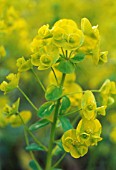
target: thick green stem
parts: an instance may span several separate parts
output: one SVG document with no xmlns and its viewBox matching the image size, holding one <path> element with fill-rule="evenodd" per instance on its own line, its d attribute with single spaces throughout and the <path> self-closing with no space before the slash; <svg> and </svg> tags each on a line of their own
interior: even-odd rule
<svg viewBox="0 0 116 170">
<path fill-rule="evenodd" d="M 60 99 L 58 99 L 57 102 L 54 115 L 53 123 L 51 129 L 50 139 L 48 151 L 47 158 L 46 166 L 45 170 L 50 170 L 51 169 L 52 161 L 52 153 L 51 155 L 52 152 L 54 141 L 55 136 L 56 124 L 58 116 L 60 104 Z M 65 76 L 67 75 L 63 74 L 62 79 L 60 85 L 60 87 L 62 87 L 65 79 Z"/>
<path fill-rule="evenodd" d="M 45 93 L 46 90 L 44 86 L 39 78 L 33 69 L 31 70 L 35 78 Z"/>
<path fill-rule="evenodd" d="M 26 99 L 35 110 L 38 111 L 38 109 L 32 102 L 28 97 L 19 86 L 17 87 L 18 89 L 21 93 Z"/>
</svg>

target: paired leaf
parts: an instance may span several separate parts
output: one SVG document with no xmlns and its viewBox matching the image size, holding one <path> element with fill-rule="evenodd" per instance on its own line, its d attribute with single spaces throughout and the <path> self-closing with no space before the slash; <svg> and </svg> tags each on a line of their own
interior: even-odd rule
<svg viewBox="0 0 116 170">
<path fill-rule="evenodd" d="M 59 116 L 61 117 L 59 118 L 62 125 L 63 130 L 66 131 L 70 129 L 73 129 L 73 127 L 70 122 L 70 121 L 67 117 L 63 116 Z"/>
<path fill-rule="evenodd" d="M 42 118 L 48 116 L 53 112 L 55 105 L 53 102 L 47 102 L 42 105 L 40 107 L 38 111 L 38 116 Z"/>
<path fill-rule="evenodd" d="M 60 114 L 64 111 L 65 111 L 69 108 L 71 103 L 68 97 L 67 96 L 63 96 L 62 99 L 60 109 Z"/>
<path fill-rule="evenodd" d="M 41 151 L 45 150 L 41 147 L 34 143 L 31 144 L 25 147 L 27 148 L 24 148 L 28 151 Z"/>
<path fill-rule="evenodd" d="M 59 71 L 66 74 L 70 74 L 74 72 L 75 70 L 74 64 L 72 63 L 68 60 L 64 60 L 60 61 L 59 65 L 56 67 Z"/>
<path fill-rule="evenodd" d="M 49 124 L 50 122 L 50 121 L 46 119 L 42 119 L 37 122 L 33 124 L 29 127 L 29 130 L 33 131 L 43 127 Z"/>
<path fill-rule="evenodd" d="M 62 88 L 55 85 L 50 85 L 47 89 L 45 94 L 45 98 L 48 100 L 55 100 L 59 99 L 62 95 L 63 91 Z"/>
</svg>

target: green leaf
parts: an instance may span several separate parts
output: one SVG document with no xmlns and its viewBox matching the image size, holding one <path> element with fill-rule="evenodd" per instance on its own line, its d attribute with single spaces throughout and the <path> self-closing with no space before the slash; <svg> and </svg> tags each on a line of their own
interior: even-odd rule
<svg viewBox="0 0 116 170">
<path fill-rule="evenodd" d="M 44 149 L 36 144 L 34 143 L 31 144 L 25 147 L 26 150 L 29 151 L 43 151 Z"/>
<path fill-rule="evenodd" d="M 43 127 L 49 124 L 50 122 L 50 121 L 46 119 L 42 119 L 37 122 L 33 124 L 29 127 L 29 130 L 33 131 Z"/>
<path fill-rule="evenodd" d="M 60 114 L 64 111 L 65 111 L 69 108 L 71 103 L 68 97 L 67 96 L 63 96 L 62 99 L 60 109 Z"/>
<path fill-rule="evenodd" d="M 50 85 L 47 89 L 45 95 L 46 100 L 55 100 L 59 99 L 62 95 L 62 88 L 55 85 Z"/>
<path fill-rule="evenodd" d="M 32 169 L 33 170 L 38 170 L 38 168 L 35 162 L 33 161 L 35 160 L 31 160 L 29 163 L 29 165 Z"/>
<path fill-rule="evenodd" d="M 38 116 L 42 118 L 46 116 L 48 116 L 53 112 L 55 105 L 53 102 L 47 102 L 42 105 L 40 107 L 38 111 Z"/>
<path fill-rule="evenodd" d="M 70 59 L 72 61 L 70 62 L 77 63 L 78 63 L 84 60 L 85 56 L 85 54 L 81 52 L 79 53 L 77 53 L 74 57 Z"/>
<path fill-rule="evenodd" d="M 73 127 L 70 122 L 70 121 L 67 117 L 63 116 L 60 116 L 59 118 L 62 125 L 63 130 L 66 131 L 70 129 L 73 129 Z"/>
<path fill-rule="evenodd" d="M 68 74 L 69 74 L 73 73 L 75 70 L 74 64 L 72 63 L 68 60 L 62 60 L 62 62 L 61 60 L 59 64 L 56 68 L 60 71 L 63 73 Z"/>
</svg>

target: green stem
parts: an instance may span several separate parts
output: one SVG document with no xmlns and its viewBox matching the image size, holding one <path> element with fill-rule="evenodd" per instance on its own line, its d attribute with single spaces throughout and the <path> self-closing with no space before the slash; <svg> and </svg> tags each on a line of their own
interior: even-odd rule
<svg viewBox="0 0 116 170">
<path fill-rule="evenodd" d="M 66 49 L 66 57 L 68 60 L 68 51 Z"/>
<path fill-rule="evenodd" d="M 69 55 L 69 60 L 73 52 L 72 50 Z"/>
<path fill-rule="evenodd" d="M 29 151 L 30 154 L 32 159 L 33 159 L 38 169 L 38 170 L 42 170 L 42 169 L 36 159 L 32 151 Z M 27 132 L 25 126 L 24 128 L 24 134 L 27 147 L 28 145 L 29 147 L 29 142 Z"/>
<path fill-rule="evenodd" d="M 19 86 L 17 87 L 18 89 L 21 93 L 26 99 L 35 110 L 38 111 L 38 109 L 31 101 L 21 88 Z"/>
<path fill-rule="evenodd" d="M 89 91 L 99 93 L 101 91 L 99 90 L 91 90 Z"/>
<path fill-rule="evenodd" d="M 77 109 L 73 110 L 70 112 L 62 115 L 64 116 L 68 116 L 76 112 L 78 112 L 82 110 L 83 109 Z"/>
<path fill-rule="evenodd" d="M 58 161 L 54 164 L 52 168 L 54 168 L 58 166 L 61 161 L 62 161 L 66 154 L 65 152 Z"/>
<path fill-rule="evenodd" d="M 56 81 L 58 86 L 58 83 L 59 85 L 58 80 L 55 72 L 52 66 L 51 68 L 53 73 Z"/>
<path fill-rule="evenodd" d="M 35 142 L 37 144 L 42 147 L 45 151 L 48 151 L 47 147 L 45 146 L 39 141 L 38 140 L 29 129 L 25 123 L 23 119 L 19 113 L 18 115 L 20 118 L 26 130 Z"/>
<path fill-rule="evenodd" d="M 62 54 L 65 56 L 63 48 L 61 47 Z"/>
<path fill-rule="evenodd" d="M 32 72 L 35 78 L 45 93 L 46 90 L 44 86 L 39 78 L 33 69 L 31 69 Z"/>
<path fill-rule="evenodd" d="M 79 93 L 84 93 L 89 90 L 84 90 L 86 91 L 79 91 L 81 92 L 77 91 L 79 92 L 74 92 L 66 94 L 64 95 L 73 95 Z M 99 93 L 101 91 L 99 90 L 91 90 L 89 91 Z"/>
<path fill-rule="evenodd" d="M 45 170 L 50 170 L 51 169 L 52 159 L 52 153 L 51 155 L 53 146 L 55 136 L 56 124 L 58 116 L 60 104 L 60 99 L 58 99 L 57 102 L 54 115 L 53 123 L 51 129 L 50 139 L 48 151 L 47 158 L 46 166 Z M 61 84 L 60 82 L 60 87 L 62 87 L 65 79 L 66 74 L 63 74 L 62 77 Z"/>
</svg>

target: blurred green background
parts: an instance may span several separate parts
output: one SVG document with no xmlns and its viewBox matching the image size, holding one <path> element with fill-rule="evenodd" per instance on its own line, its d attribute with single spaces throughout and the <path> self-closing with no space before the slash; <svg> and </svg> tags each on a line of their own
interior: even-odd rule
<svg viewBox="0 0 116 170">
<path fill-rule="evenodd" d="M 0 83 L 2 82 L 7 74 L 11 72 L 16 72 L 16 61 L 18 57 L 24 56 L 28 58 L 31 54 L 30 49 L 30 44 L 33 38 L 37 33 L 38 28 L 44 24 L 49 24 L 51 28 L 57 20 L 64 18 L 72 19 L 76 21 L 79 26 L 81 18 L 85 17 L 89 19 L 92 25 L 99 25 L 99 27 L 101 38 L 101 51 L 109 50 L 108 59 L 108 63 L 103 65 L 96 66 L 95 67 L 91 61 L 83 61 L 77 69 L 77 82 L 85 89 L 98 89 L 104 81 L 104 80 L 108 78 L 113 81 L 116 81 L 116 1 L 112 0 L 43 0 L 0 0 Z M 68 154 L 62 162 L 61 167 L 64 170 L 116 170 L 116 102 L 112 106 L 107 109 L 107 113 L 106 117 L 103 117 L 101 121 L 103 126 L 103 134 L 102 132 L 103 141 L 99 143 L 97 147 L 91 147 L 87 155 L 82 158 L 77 159 L 73 159 Z M 0 126 L 0 170 L 31 170 L 28 166 L 28 162 L 30 158 L 28 154 L 24 149 L 25 145 L 23 134 L 23 128 L 13 128 L 9 126 L 5 127 Z M 23 74 L 22 79 L 20 83 L 23 89 L 28 96 L 32 99 L 34 103 L 38 106 L 45 100 L 41 88 L 37 85 L 30 72 Z M 9 98 L 12 102 L 16 100 L 19 95 L 21 98 L 21 109 L 29 109 L 34 112 L 30 106 L 20 94 L 17 90 L 9 94 L 7 99 L 0 91 L 0 110 Z M 42 131 L 37 132 L 43 142 L 44 142 L 48 131 L 45 127 L 44 132 Z M 45 161 L 45 156 L 43 152 L 39 154 L 35 153 L 40 161 L 43 165 Z M 43 82 L 46 82 L 46 78 L 44 79 L 43 72 L 40 71 L 39 74 Z M 32 123 L 37 117 L 33 115 Z M 5 51 L 4 53 L 2 48 L 3 46 Z M 48 74 L 45 70 L 44 74 Z M 46 141 L 47 144 L 47 138 Z"/>
</svg>

